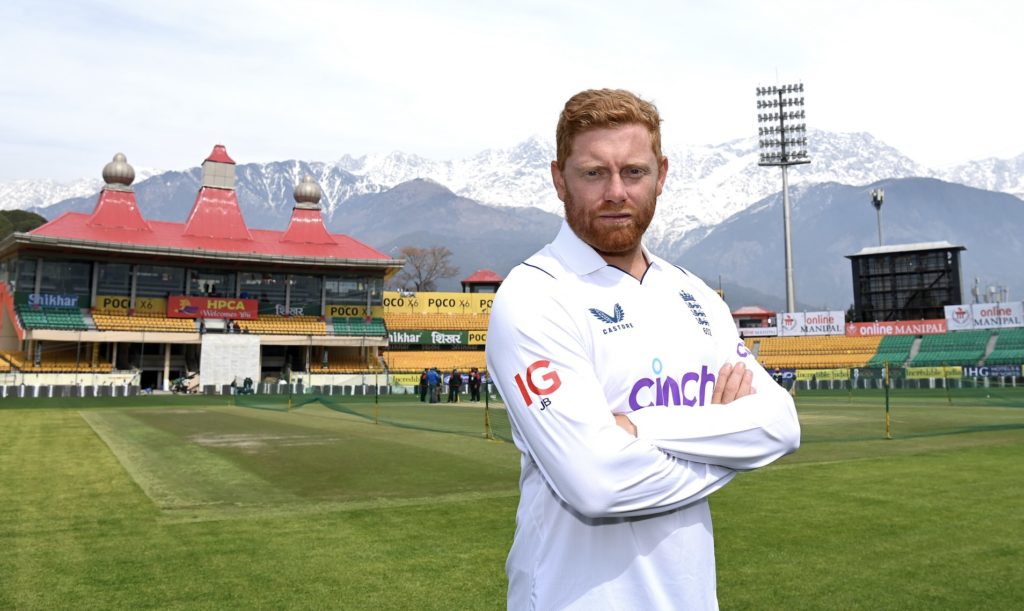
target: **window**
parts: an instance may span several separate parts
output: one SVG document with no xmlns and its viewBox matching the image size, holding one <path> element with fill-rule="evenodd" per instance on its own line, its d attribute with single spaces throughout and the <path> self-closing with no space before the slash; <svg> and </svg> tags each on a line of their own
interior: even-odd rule
<svg viewBox="0 0 1024 611">
<path fill-rule="evenodd" d="M 34 292 L 36 275 L 37 263 L 36 259 L 21 258 L 16 261 L 15 291 L 30 293 Z"/>
<path fill-rule="evenodd" d="M 165 297 L 184 294 L 185 272 L 183 268 L 167 266 L 139 265 L 136 273 L 137 277 L 136 292 L 136 297 Z"/>
<path fill-rule="evenodd" d="M 190 269 L 188 273 L 188 295 L 234 297 L 236 293 L 236 276 L 234 272 L 213 270 Z"/>
<path fill-rule="evenodd" d="M 83 302 L 87 304 L 91 293 L 91 263 L 78 261 L 54 260 L 44 260 L 42 268 L 42 280 L 39 293 L 65 295 L 78 295 Z"/>
<path fill-rule="evenodd" d="M 287 278 L 285 274 L 261 273 L 239 273 L 240 291 L 239 297 L 259 300 L 259 313 L 264 314 L 278 314 L 279 306 L 282 310 L 286 304 L 286 282 Z"/>
<path fill-rule="evenodd" d="M 290 275 L 291 287 L 289 301 L 289 308 L 296 309 L 301 309 L 303 315 L 321 315 L 321 307 L 322 279 L 318 276 L 302 275 Z"/>
<path fill-rule="evenodd" d="M 131 265 L 123 263 L 97 263 L 97 295 L 122 296 L 126 296 L 130 295 L 131 285 Z"/>
</svg>

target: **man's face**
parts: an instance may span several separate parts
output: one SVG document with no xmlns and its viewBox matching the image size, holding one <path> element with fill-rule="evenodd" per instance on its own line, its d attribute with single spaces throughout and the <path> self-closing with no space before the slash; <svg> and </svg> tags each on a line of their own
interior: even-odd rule
<svg viewBox="0 0 1024 611">
<path fill-rule="evenodd" d="M 658 160 L 653 152 L 650 135 L 643 125 L 632 124 L 623 127 L 590 129 L 576 136 L 570 156 L 566 159 L 564 170 L 559 170 L 556 163 L 552 163 L 552 176 L 559 198 L 564 202 L 567 222 L 578 236 L 602 255 L 626 255 L 638 249 L 642 236 L 653 218 L 657 198 L 661 193 L 667 171 L 667 159 Z"/>
</svg>

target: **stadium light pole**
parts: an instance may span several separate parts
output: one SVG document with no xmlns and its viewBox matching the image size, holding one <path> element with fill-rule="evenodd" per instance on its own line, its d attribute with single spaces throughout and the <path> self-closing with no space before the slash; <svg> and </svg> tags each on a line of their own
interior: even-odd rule
<svg viewBox="0 0 1024 611">
<path fill-rule="evenodd" d="M 759 129 L 760 166 L 777 166 L 781 168 L 782 179 L 786 291 L 786 305 L 788 313 L 795 311 L 795 293 L 793 275 L 791 226 L 788 187 L 788 166 L 811 163 L 807 151 L 806 125 L 802 122 L 805 118 L 803 91 L 803 83 L 778 86 L 756 87 Z"/>
<path fill-rule="evenodd" d="M 876 210 L 877 216 L 878 238 L 879 246 L 882 246 L 883 240 L 881 214 L 881 208 L 883 204 L 884 196 L 884 190 L 880 188 L 875 188 L 871 193 L 872 204 Z"/>
</svg>

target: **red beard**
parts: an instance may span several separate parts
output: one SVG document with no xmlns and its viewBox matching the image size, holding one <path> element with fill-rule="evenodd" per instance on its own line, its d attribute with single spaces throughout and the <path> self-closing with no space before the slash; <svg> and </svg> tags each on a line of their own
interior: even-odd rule
<svg viewBox="0 0 1024 611">
<path fill-rule="evenodd" d="M 612 228 L 599 226 L 595 221 L 598 215 L 605 212 L 619 209 L 623 206 L 602 206 L 596 210 L 589 210 L 581 205 L 577 205 L 571 193 L 567 191 L 564 204 L 566 220 L 578 237 L 602 255 L 615 255 L 627 253 L 639 247 L 643 235 L 653 219 L 656 207 L 656 196 L 652 195 L 648 200 L 638 202 L 629 223 Z"/>
</svg>

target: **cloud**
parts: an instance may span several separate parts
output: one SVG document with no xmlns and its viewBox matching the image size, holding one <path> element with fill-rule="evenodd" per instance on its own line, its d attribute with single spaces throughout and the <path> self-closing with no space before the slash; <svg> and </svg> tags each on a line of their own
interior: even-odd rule
<svg viewBox="0 0 1024 611">
<path fill-rule="evenodd" d="M 1019 86 L 1005 67 L 1024 47 L 1013 27 L 1024 11 L 1011 2 L 864 2 L 854 6 L 799 2 L 563 2 L 336 2 L 297 0 L 287 3 L 239 2 L 34 2 L 15 0 L 0 6 L 0 53 L 17 60 L 0 63 L 0 94 L 6 110 L 0 118 L 0 178 L 93 176 L 112 153 L 123 149 L 136 164 L 178 169 L 198 164 L 214 143 L 223 142 L 240 162 L 285 159 L 331 160 L 346 154 L 400 150 L 435 158 L 462 157 L 490 147 L 509 146 L 535 133 L 550 135 L 563 101 L 583 87 L 628 87 L 655 101 L 664 114 L 667 143 L 717 143 L 755 133 L 755 85 L 798 80 L 806 83 L 808 124 L 825 130 L 869 132 L 924 163 L 949 163 L 979 156 L 1019 154 L 1024 128 L 1014 115 Z"/>
</svg>

